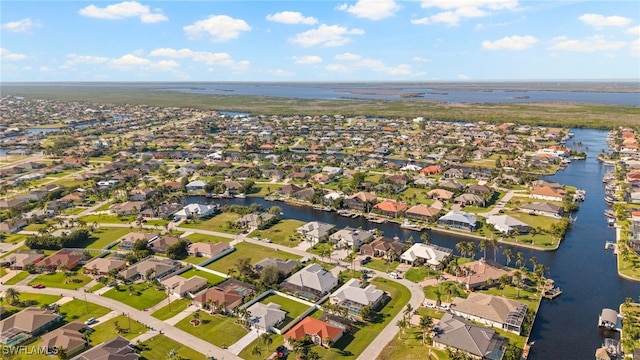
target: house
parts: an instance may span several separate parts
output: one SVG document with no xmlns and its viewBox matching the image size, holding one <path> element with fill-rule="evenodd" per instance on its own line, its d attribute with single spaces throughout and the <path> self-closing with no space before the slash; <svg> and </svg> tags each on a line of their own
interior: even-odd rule
<svg viewBox="0 0 640 360">
<path fill-rule="evenodd" d="M 62 249 L 39 261 L 34 264 L 36 268 L 42 268 L 48 271 L 54 271 L 64 266 L 69 270 L 75 269 L 80 266 L 84 258 L 84 254 L 80 252 Z"/>
<path fill-rule="evenodd" d="M 124 215 L 137 214 L 146 207 L 144 201 L 128 201 L 123 203 L 113 204 L 109 206 L 109 210 L 112 214 L 117 215 Z"/>
<path fill-rule="evenodd" d="M 451 311 L 456 315 L 467 319 L 511 332 L 519 335 L 527 312 L 527 305 L 518 301 L 499 296 L 495 296 L 477 292 L 471 292 L 466 299 L 455 297 L 451 305 Z"/>
<path fill-rule="evenodd" d="M 11 220 L 0 222 L 0 232 L 13 233 L 15 233 L 19 231 L 24 227 L 27 225 L 27 224 L 26 220 L 21 219 L 17 219 L 15 220 Z"/>
<path fill-rule="evenodd" d="M 404 244 L 397 237 L 393 239 L 386 237 L 378 237 L 370 243 L 363 244 L 360 248 L 360 254 L 365 255 L 376 257 L 386 257 L 391 255 L 392 253 L 395 254 L 394 259 L 402 253 L 404 248 Z"/>
<path fill-rule="evenodd" d="M 328 175 L 322 173 L 318 173 L 311 176 L 310 180 L 316 183 L 322 184 L 326 184 L 332 181 L 334 179 Z"/>
<path fill-rule="evenodd" d="M 489 285 L 488 281 L 489 279 L 496 280 L 503 276 L 511 277 L 514 274 L 515 270 L 505 267 L 495 262 L 485 260 L 482 257 L 480 260 L 467 263 L 461 265 L 461 269 L 465 276 L 457 280 L 466 286 L 464 287 L 469 290 Z"/>
<path fill-rule="evenodd" d="M 468 231 L 474 231 L 477 225 L 477 221 L 476 217 L 468 213 L 453 210 L 438 219 L 437 223 L 439 226 L 461 230 Z"/>
<path fill-rule="evenodd" d="M 335 244 L 337 248 L 359 248 L 363 244 L 367 242 L 373 238 L 374 234 L 373 232 L 366 230 L 357 229 L 349 227 L 345 227 L 345 228 L 337 231 L 329 236 L 329 241 Z"/>
<path fill-rule="evenodd" d="M 398 202 L 391 200 L 386 200 L 373 206 L 373 211 L 391 217 L 396 218 L 402 215 L 406 211 L 408 207 L 406 204 Z"/>
<path fill-rule="evenodd" d="M 531 198 L 550 201 L 555 201 L 562 202 L 567 192 L 562 189 L 558 189 L 552 188 L 548 186 L 543 186 L 541 187 L 537 187 L 532 190 L 530 196 Z"/>
<path fill-rule="evenodd" d="M 360 312 L 363 307 L 369 305 L 374 309 L 378 309 L 384 299 L 384 292 L 376 288 L 375 285 L 369 285 L 364 288 L 361 287 L 361 282 L 357 279 L 353 278 L 348 281 L 331 295 L 329 299 L 332 304 L 348 309 L 348 311 L 351 315 L 360 316 Z"/>
<path fill-rule="evenodd" d="M 415 243 L 406 251 L 400 255 L 400 260 L 405 263 L 413 265 L 418 260 L 424 264 L 428 265 L 433 268 L 435 268 L 442 263 L 448 260 L 454 250 L 430 244 Z"/>
<path fill-rule="evenodd" d="M 206 218 L 211 216 L 220 208 L 216 205 L 194 204 L 188 204 L 178 211 L 174 213 L 174 218 L 181 219 L 181 220 L 194 218 L 195 217 L 202 218 Z"/>
<path fill-rule="evenodd" d="M 525 204 L 520 207 L 520 211 L 526 213 L 545 216 L 554 218 L 559 219 L 564 213 L 563 207 L 551 203 L 545 202 L 535 202 L 533 203 Z"/>
<path fill-rule="evenodd" d="M 435 207 L 422 205 L 416 205 L 409 208 L 405 213 L 405 217 L 416 220 L 427 221 L 432 218 L 436 216 L 440 213 L 441 209 Z"/>
<path fill-rule="evenodd" d="M 465 193 L 453 199 L 455 204 L 467 205 L 471 205 L 483 207 L 487 204 L 485 200 L 482 196 L 474 194 Z"/>
<path fill-rule="evenodd" d="M 43 309 L 36 307 L 29 307 L 12 315 L 5 319 L 0 321 L 0 344 L 5 345 L 9 345 L 18 344 L 31 337 L 38 335 L 54 326 L 62 319 L 62 315 L 56 313 L 52 311 Z"/>
<path fill-rule="evenodd" d="M 124 260 L 111 257 L 107 258 L 96 257 L 84 265 L 85 272 L 87 272 L 96 275 L 107 275 L 114 271 L 119 271 L 123 269 L 127 266 L 127 262 Z"/>
<path fill-rule="evenodd" d="M 108 341 L 98 345 L 80 355 L 76 360 L 137 360 L 141 357 L 136 353 L 135 349 L 131 344 L 128 339 L 118 336 Z"/>
<path fill-rule="evenodd" d="M 207 184 L 205 181 L 200 180 L 197 180 L 187 183 L 185 187 L 186 191 L 199 191 L 204 190 L 204 189 Z"/>
<path fill-rule="evenodd" d="M 119 274 L 126 280 L 135 280 L 141 278 L 150 281 L 156 279 L 160 279 L 177 270 L 181 267 L 179 262 L 166 259 L 161 260 L 153 258 L 148 258 L 148 259 L 138 262 L 123 270 Z"/>
<path fill-rule="evenodd" d="M 461 351 L 469 355 L 472 359 L 491 360 L 502 360 L 507 348 L 508 343 L 508 339 L 500 336 L 495 330 L 476 325 L 450 313 L 445 313 L 438 323 L 433 329 L 434 334 L 432 338 L 434 347 L 438 349 L 445 350 L 451 348 Z"/>
<path fill-rule="evenodd" d="M 330 292 L 338 283 L 338 279 L 330 272 L 326 270 L 319 264 L 312 264 L 295 273 L 284 281 L 281 285 L 281 287 L 293 293 L 306 298 L 317 299 Z"/>
<path fill-rule="evenodd" d="M 212 312 L 216 311 L 216 308 L 223 306 L 225 310 L 228 314 L 243 303 L 243 295 L 242 295 L 233 289 L 228 289 L 226 290 L 215 286 L 201 291 L 193 296 L 193 304 L 202 309 L 208 309 Z"/>
<path fill-rule="evenodd" d="M 302 188 L 296 185 L 292 184 L 288 184 L 275 191 L 278 194 L 282 196 L 289 196 L 298 191 L 302 189 Z"/>
<path fill-rule="evenodd" d="M 272 221 L 275 217 L 274 215 L 266 212 L 260 213 L 251 213 L 243 216 L 235 222 L 241 227 L 256 228 L 260 228 L 266 224 Z"/>
<path fill-rule="evenodd" d="M 207 286 L 207 280 L 204 278 L 196 275 L 188 279 L 178 275 L 175 275 L 161 281 L 161 284 L 166 290 L 169 295 L 176 295 L 182 298 L 195 293 Z"/>
<path fill-rule="evenodd" d="M 419 172 L 422 174 L 426 176 L 434 175 L 443 173 L 442 172 L 442 168 L 438 165 L 430 165 L 425 167 Z"/>
<path fill-rule="evenodd" d="M 311 199 L 315 196 L 316 190 L 312 187 L 307 187 L 309 188 L 304 188 L 292 194 L 291 197 L 305 201 L 311 201 Z"/>
<path fill-rule="evenodd" d="M 272 303 L 266 305 L 257 301 L 247 309 L 250 314 L 249 322 L 251 323 L 251 327 L 259 332 L 267 332 L 271 331 L 284 321 L 286 316 L 286 312 L 280 309 L 280 305 Z"/>
<path fill-rule="evenodd" d="M 486 198 L 490 197 L 490 196 L 495 191 L 489 187 L 485 185 L 480 185 L 476 184 L 468 187 L 466 191 L 469 193 L 479 195 Z"/>
<path fill-rule="evenodd" d="M 125 250 L 132 250 L 133 245 L 136 241 L 141 240 L 148 242 L 152 241 L 156 239 L 160 236 L 160 233 L 150 233 L 136 232 L 132 232 L 127 234 L 122 237 L 119 244 L 119 248 Z"/>
<path fill-rule="evenodd" d="M 58 328 L 41 336 L 42 341 L 39 345 L 40 348 L 49 353 L 54 353 L 54 349 L 64 349 L 69 356 L 77 353 L 89 346 L 89 345 L 85 339 L 82 331 L 87 328 L 87 325 L 79 321 L 75 321 Z"/>
<path fill-rule="evenodd" d="M 23 250 L 12 254 L 2 259 L 3 266 L 8 267 L 13 270 L 24 270 L 26 266 L 37 263 L 46 257 L 43 250 Z"/>
<path fill-rule="evenodd" d="M 145 188 L 143 189 L 135 189 L 130 192 L 130 200 L 135 201 L 144 201 L 151 198 L 152 197 L 156 194 L 156 190 L 151 188 Z"/>
<path fill-rule="evenodd" d="M 162 236 L 148 242 L 148 247 L 154 251 L 160 253 L 165 253 L 168 247 L 177 243 L 182 239 L 176 236 Z"/>
<path fill-rule="evenodd" d="M 157 217 L 166 219 L 169 218 L 173 218 L 173 215 L 177 212 L 184 208 L 181 204 L 175 203 L 170 203 L 168 204 L 163 204 L 158 207 L 156 213 L 157 213 Z"/>
<path fill-rule="evenodd" d="M 209 242 L 197 242 L 189 245 L 188 250 L 188 256 L 198 256 L 213 257 L 226 251 L 232 248 L 228 243 L 224 242 L 213 243 Z"/>
<path fill-rule="evenodd" d="M 454 193 L 450 191 L 443 189 L 438 189 L 440 188 L 431 190 L 426 194 L 429 198 L 441 200 L 442 201 L 446 201 L 452 199 L 454 195 Z"/>
<path fill-rule="evenodd" d="M 342 329 L 317 319 L 310 317 L 306 317 L 287 332 L 285 333 L 284 338 L 288 340 L 292 339 L 297 341 L 308 335 L 313 343 L 321 346 L 328 347 L 338 341 L 342 337 L 343 333 Z M 331 343 L 326 343 L 329 338 Z"/>
<path fill-rule="evenodd" d="M 316 243 L 321 242 L 327 239 L 330 234 L 335 227 L 335 225 L 316 221 L 311 221 L 297 228 L 296 231 L 302 235 L 305 240 L 315 244 Z"/>
<path fill-rule="evenodd" d="M 369 212 L 372 206 L 377 203 L 377 198 L 375 194 L 368 192 L 361 191 L 350 196 L 344 199 L 344 203 L 347 208 L 358 211 Z"/>
<path fill-rule="evenodd" d="M 299 264 L 297 260 L 289 259 L 286 260 L 268 257 L 264 259 L 253 265 L 254 271 L 259 273 L 268 266 L 276 266 L 278 270 L 282 272 L 286 276 L 290 275 L 296 268 Z"/>
<path fill-rule="evenodd" d="M 225 188 L 227 193 L 232 194 L 238 193 L 243 186 L 241 183 L 235 180 L 225 180 L 221 183 L 223 184 Z"/>
<path fill-rule="evenodd" d="M 16 198 L 17 199 L 0 200 L 0 210 L 5 210 L 14 208 L 26 205 L 27 204 L 27 200 L 26 199 L 22 199 Z"/>
<path fill-rule="evenodd" d="M 506 234 L 513 234 L 511 233 L 524 234 L 529 233 L 531 226 L 523 222 L 508 215 L 491 215 L 486 219 L 487 224 L 491 224 L 499 231 Z"/>
</svg>

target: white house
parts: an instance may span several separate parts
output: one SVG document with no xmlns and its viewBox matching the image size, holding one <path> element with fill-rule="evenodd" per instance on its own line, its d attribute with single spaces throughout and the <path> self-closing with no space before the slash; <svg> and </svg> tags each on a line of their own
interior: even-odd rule
<svg viewBox="0 0 640 360">
<path fill-rule="evenodd" d="M 192 191 L 203 190 L 207 183 L 201 180 L 197 180 L 195 181 L 189 182 L 185 187 L 187 191 Z"/>
<path fill-rule="evenodd" d="M 189 204 L 185 206 L 179 211 L 174 214 L 174 218 L 182 219 L 186 219 L 191 218 L 195 215 L 201 218 L 207 217 L 213 215 L 218 208 L 218 207 L 214 205 L 194 204 Z"/>
<path fill-rule="evenodd" d="M 487 218 L 486 223 L 494 225 L 495 229 L 501 232 L 506 234 L 510 234 L 517 231 L 518 233 L 523 234 L 527 233 L 532 229 L 529 225 L 519 220 L 507 215 L 492 215 Z"/>
<path fill-rule="evenodd" d="M 330 302 L 339 306 L 346 307 L 351 314 L 359 316 L 361 308 L 370 304 L 372 308 L 376 308 L 381 302 L 384 296 L 384 292 L 372 285 L 362 288 L 359 280 L 354 278 L 350 280 L 337 290 L 330 296 Z"/>
<path fill-rule="evenodd" d="M 266 305 L 262 303 L 256 302 L 247 309 L 251 316 L 249 320 L 253 328 L 260 332 L 266 332 L 271 331 L 284 321 L 286 316 L 286 312 L 280 309 L 280 305 L 272 303 Z"/>
<path fill-rule="evenodd" d="M 372 239 L 374 235 L 372 231 L 357 229 L 349 227 L 345 227 L 345 228 L 337 231 L 329 236 L 329 240 L 333 243 L 335 243 L 337 248 L 350 248 L 354 247 L 358 248 L 364 243 Z"/>
<path fill-rule="evenodd" d="M 452 254 L 454 250 L 429 244 L 418 243 L 414 244 L 399 257 L 401 261 L 412 265 L 416 260 L 421 259 L 427 264 L 433 267 L 438 266 L 441 262 L 445 260 Z"/>
<path fill-rule="evenodd" d="M 323 240 L 328 237 L 330 233 L 335 227 L 335 225 L 316 221 L 312 221 L 305 224 L 296 229 L 297 232 L 301 234 L 306 240 L 311 242 L 315 244 Z"/>
</svg>

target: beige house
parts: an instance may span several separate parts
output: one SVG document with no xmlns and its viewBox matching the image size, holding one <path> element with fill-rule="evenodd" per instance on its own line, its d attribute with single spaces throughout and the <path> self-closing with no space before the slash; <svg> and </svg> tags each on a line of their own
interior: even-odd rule
<svg viewBox="0 0 640 360">
<path fill-rule="evenodd" d="M 207 280 L 204 278 L 197 275 L 187 279 L 178 275 L 176 275 L 161 281 L 161 285 L 165 288 L 170 295 L 177 295 L 181 297 L 186 297 L 189 293 L 193 294 L 207 286 Z"/>
<path fill-rule="evenodd" d="M 127 262 L 125 260 L 113 258 L 95 258 L 84 265 L 85 272 L 90 273 L 96 275 L 108 275 L 112 271 L 119 271 L 123 269 L 127 266 Z"/>
<path fill-rule="evenodd" d="M 64 349 L 68 355 L 74 354 L 84 349 L 88 344 L 80 331 L 88 326 L 79 321 L 75 321 L 68 324 L 41 336 L 42 341 L 39 346 L 42 349 L 53 354 L 55 350 L 53 349 Z"/>
<path fill-rule="evenodd" d="M 62 315 L 56 313 L 49 310 L 41 309 L 37 307 L 29 307 L 1 321 L 0 322 L 0 344 L 6 345 L 8 344 L 15 345 L 33 336 L 37 336 L 61 320 Z"/>
</svg>

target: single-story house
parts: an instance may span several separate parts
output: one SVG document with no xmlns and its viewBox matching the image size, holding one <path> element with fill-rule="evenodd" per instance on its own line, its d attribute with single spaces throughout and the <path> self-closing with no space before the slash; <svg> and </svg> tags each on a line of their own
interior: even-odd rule
<svg viewBox="0 0 640 360">
<path fill-rule="evenodd" d="M 408 207 L 406 204 L 391 200 L 386 200 L 373 206 L 373 211 L 377 212 L 381 214 L 395 218 L 400 216 L 406 211 Z"/>
<path fill-rule="evenodd" d="M 477 220 L 475 216 L 461 211 L 449 211 L 448 213 L 438 219 L 437 224 L 440 226 L 462 230 L 469 231 L 475 231 L 477 224 Z"/>
<path fill-rule="evenodd" d="M 445 350 L 451 348 L 461 351 L 474 359 L 489 360 L 502 360 L 508 344 L 508 339 L 500 336 L 495 330 L 476 325 L 450 313 L 446 313 L 433 328 L 433 346 L 437 349 Z"/>
<path fill-rule="evenodd" d="M 326 240 L 331 233 L 335 226 L 336 225 L 321 222 L 317 221 L 311 221 L 297 228 L 296 231 L 302 235 L 307 242 L 317 243 Z"/>
<path fill-rule="evenodd" d="M 43 250 L 23 250 L 12 254 L 2 259 L 3 266 L 8 267 L 13 270 L 24 270 L 26 266 L 37 263 L 46 257 Z"/>
<path fill-rule="evenodd" d="M 558 189 L 552 188 L 548 186 L 544 186 L 538 187 L 532 189 L 530 196 L 531 198 L 544 200 L 551 201 L 555 201 L 562 202 L 567 192 L 562 189 Z"/>
<path fill-rule="evenodd" d="M 194 180 L 196 181 L 192 181 L 186 184 L 185 189 L 188 191 L 195 191 L 204 190 L 204 187 L 208 184 L 204 181 L 200 180 Z"/>
<path fill-rule="evenodd" d="M 37 270 L 39 268 L 44 268 L 45 270 L 52 271 L 56 270 L 64 266 L 70 270 L 74 269 L 78 267 L 82 264 L 84 258 L 84 254 L 80 252 L 62 249 L 39 261 L 34 264 Z"/>
<path fill-rule="evenodd" d="M 430 206 L 420 205 L 415 205 L 408 209 L 404 215 L 408 218 L 418 220 L 427 221 L 431 218 L 438 215 L 440 213 L 441 209 Z"/>
<path fill-rule="evenodd" d="M 178 211 L 174 213 L 174 218 L 181 219 L 189 219 L 195 217 L 202 218 L 206 218 L 212 216 L 218 209 L 218 205 L 193 204 L 188 204 Z"/>
<path fill-rule="evenodd" d="M 142 201 L 126 201 L 128 202 L 113 204 L 109 206 L 109 210 L 112 214 L 117 215 L 125 215 L 136 214 L 145 209 L 145 203 Z"/>
<path fill-rule="evenodd" d="M 345 198 L 343 203 L 350 209 L 361 211 L 368 212 L 371 208 L 377 202 L 377 198 L 375 194 L 368 192 L 361 191 Z"/>
<path fill-rule="evenodd" d="M 153 251 L 161 253 L 165 253 L 168 247 L 177 243 L 182 239 L 176 236 L 164 236 L 156 238 L 148 243 L 149 248 L 153 249 Z"/>
<path fill-rule="evenodd" d="M 56 324 L 62 319 L 62 315 L 55 313 L 55 312 L 37 307 L 29 307 L 12 315 L 5 319 L 0 321 L 0 344 L 6 345 L 19 343 L 33 336 L 36 336 L 50 328 Z"/>
<path fill-rule="evenodd" d="M 266 305 L 257 301 L 247 309 L 251 315 L 249 320 L 252 328 L 257 330 L 259 332 L 267 332 L 271 331 L 284 321 L 286 317 L 286 312 L 282 310 L 278 304 L 270 303 Z"/>
<path fill-rule="evenodd" d="M 527 312 L 527 305 L 518 301 L 499 296 L 495 296 L 477 292 L 471 292 L 466 299 L 455 297 L 451 305 L 451 311 L 456 315 L 483 324 L 512 332 L 519 335 Z"/>
<path fill-rule="evenodd" d="M 430 244 L 419 243 L 415 243 L 406 251 L 400 255 L 400 260 L 405 263 L 410 264 L 414 264 L 417 260 L 421 259 L 422 262 L 434 268 L 441 264 L 449 258 L 454 250 Z"/>
<path fill-rule="evenodd" d="M 237 307 L 243 303 L 243 296 L 233 289 L 223 289 L 215 286 L 201 291 L 194 296 L 193 303 L 197 307 L 203 309 L 208 309 L 213 313 L 217 307 L 224 306 L 226 312 L 230 313 Z"/>
<path fill-rule="evenodd" d="M 128 250 L 132 249 L 134 243 L 139 240 L 143 240 L 147 242 L 153 241 L 159 237 L 160 233 L 133 232 L 132 232 L 123 236 L 120 241 L 118 245 L 120 249 Z"/>
<path fill-rule="evenodd" d="M 273 220 L 275 217 L 274 215 L 269 213 L 264 212 L 262 213 L 251 213 L 243 216 L 236 221 L 237 224 L 242 227 L 259 228 L 265 224 L 266 224 Z"/>
<path fill-rule="evenodd" d="M 124 260 L 111 257 L 107 258 L 96 257 L 84 265 L 85 272 L 87 272 L 96 275 L 107 275 L 114 271 L 119 271 L 123 269 L 127 266 L 127 262 Z"/>
<path fill-rule="evenodd" d="M 177 295 L 180 297 L 187 297 L 190 293 L 194 294 L 200 290 L 207 286 L 207 280 L 204 278 L 196 275 L 188 279 L 178 275 L 175 275 L 161 281 L 161 285 L 166 289 L 169 295 Z"/>
<path fill-rule="evenodd" d="M 179 262 L 166 259 L 161 260 L 153 258 L 150 258 L 134 264 L 128 268 L 121 271 L 120 274 L 125 280 L 135 280 L 139 278 L 143 278 L 148 281 L 155 279 L 160 279 L 180 268 L 180 264 Z"/>
<path fill-rule="evenodd" d="M 9 220 L 1 222 L 0 223 L 0 232 L 13 233 L 15 233 L 19 231 L 28 224 L 27 223 L 26 221 L 22 219 L 17 219 L 15 220 Z"/>
<path fill-rule="evenodd" d="M 520 207 L 520 211 L 526 213 L 545 216 L 554 218 L 559 219 L 564 214 L 564 210 L 562 206 L 561 206 L 546 202 L 535 202 L 533 203 L 525 204 Z"/>
<path fill-rule="evenodd" d="M 89 346 L 88 342 L 84 338 L 82 331 L 88 327 L 80 321 L 75 321 L 56 329 L 41 336 L 42 341 L 39 345 L 39 347 L 48 353 L 55 354 L 56 350 L 53 349 L 64 349 L 69 356 L 77 353 Z"/>
<path fill-rule="evenodd" d="M 314 299 L 319 298 L 329 292 L 338 285 L 338 280 L 331 272 L 326 270 L 319 264 L 310 264 L 285 280 L 281 285 L 282 288 L 306 298 Z"/>
<path fill-rule="evenodd" d="M 266 267 L 269 266 L 277 266 L 278 270 L 285 274 L 285 276 L 290 275 L 293 270 L 295 270 L 298 265 L 298 260 L 289 259 L 283 260 L 284 259 L 272 258 L 268 257 L 264 259 L 253 265 L 253 270 L 259 273 Z"/>
<path fill-rule="evenodd" d="M 336 248 L 353 248 L 351 247 L 359 248 L 363 244 L 369 241 L 374 237 L 374 233 L 367 230 L 357 229 L 349 227 L 345 227 L 345 228 L 337 231 L 329 236 L 329 241 L 336 244 Z"/>
<path fill-rule="evenodd" d="M 519 220 L 508 215 L 491 215 L 486 220 L 487 224 L 492 224 L 495 228 L 497 230 L 503 233 L 508 234 L 516 233 L 523 234 L 529 233 L 531 226 Z"/>
<path fill-rule="evenodd" d="M 487 280 L 491 279 L 495 281 L 504 275 L 511 277 L 514 274 L 515 270 L 503 266 L 498 263 L 486 260 L 482 258 L 479 260 L 463 264 L 460 266 L 465 276 L 458 279 L 458 281 L 464 285 L 469 290 L 489 285 Z"/>
<path fill-rule="evenodd" d="M 385 293 L 374 285 L 369 285 L 364 288 L 361 287 L 361 282 L 357 279 L 353 278 L 348 281 L 331 295 L 329 299 L 331 303 L 348 309 L 348 311 L 351 315 L 360 316 L 360 310 L 365 306 L 369 305 L 374 309 L 378 308 L 382 303 Z"/>
<path fill-rule="evenodd" d="M 140 356 L 132 345 L 128 339 L 118 336 L 108 341 L 103 343 L 102 343 L 83 353 L 80 356 L 77 360 L 90 360 L 105 359 L 109 360 L 113 359 L 122 360 L 138 360 Z"/>
<path fill-rule="evenodd" d="M 312 342 L 317 345 L 328 347 L 326 340 L 330 339 L 332 343 L 336 342 L 343 336 L 343 329 L 311 317 L 307 317 L 292 327 L 289 331 L 285 333 L 284 338 L 287 339 L 299 340 L 307 335 L 310 336 Z"/>
<path fill-rule="evenodd" d="M 387 237 L 378 237 L 370 243 L 363 244 L 360 248 L 360 254 L 365 255 L 376 257 L 384 257 L 388 256 L 392 251 L 396 254 L 395 257 L 396 258 L 402 253 L 404 248 L 404 244 L 397 238 L 392 239 Z"/>
<path fill-rule="evenodd" d="M 198 256 L 213 257 L 231 248 L 230 243 L 222 242 L 215 243 L 207 242 L 197 242 L 189 245 L 188 250 L 189 256 Z"/>
</svg>

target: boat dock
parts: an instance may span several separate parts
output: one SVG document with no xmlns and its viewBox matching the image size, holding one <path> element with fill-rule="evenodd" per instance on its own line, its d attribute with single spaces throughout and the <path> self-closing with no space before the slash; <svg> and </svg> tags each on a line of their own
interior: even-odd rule
<svg viewBox="0 0 640 360">
<path fill-rule="evenodd" d="M 558 287 L 554 285 L 554 280 L 548 278 L 544 286 L 544 290 L 542 294 L 542 297 L 546 299 L 551 300 L 562 294 L 562 290 Z"/>
</svg>

